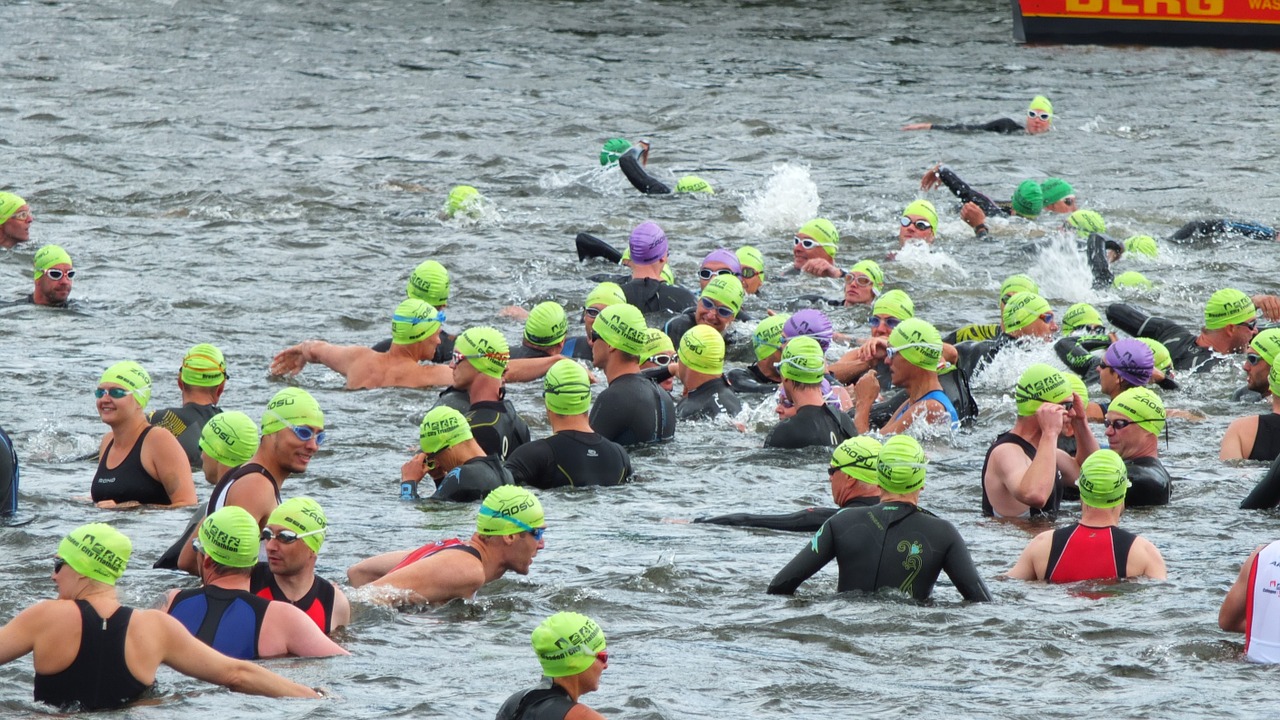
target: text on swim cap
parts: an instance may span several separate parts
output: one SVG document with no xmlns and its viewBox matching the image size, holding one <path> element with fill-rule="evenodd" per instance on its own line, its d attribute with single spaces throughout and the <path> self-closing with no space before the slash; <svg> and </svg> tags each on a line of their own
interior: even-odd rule
<svg viewBox="0 0 1280 720">
<path fill-rule="evenodd" d="M 95 562 L 106 567 L 112 572 L 118 575 L 123 573 L 127 560 L 119 556 L 111 549 L 98 542 L 94 534 L 86 534 L 79 539 L 70 538 L 71 542 L 79 552 Z"/>
<path fill-rule="evenodd" d="M 214 526 L 206 525 L 203 533 L 206 537 L 208 542 L 232 553 L 240 552 L 241 538 L 230 534 Z"/>
</svg>

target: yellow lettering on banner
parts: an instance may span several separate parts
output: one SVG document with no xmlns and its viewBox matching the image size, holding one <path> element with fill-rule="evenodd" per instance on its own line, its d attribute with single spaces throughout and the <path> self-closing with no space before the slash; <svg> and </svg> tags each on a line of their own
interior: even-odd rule
<svg viewBox="0 0 1280 720">
<path fill-rule="evenodd" d="M 1160 11 L 1159 7 L 1164 5 L 1166 14 L 1176 16 L 1181 14 L 1181 5 L 1179 0 L 1144 0 L 1143 13 L 1146 15 L 1158 15 Z"/>
<path fill-rule="evenodd" d="M 1137 0 L 1131 0 L 1132 4 L 1127 4 L 1125 0 L 1110 0 L 1108 8 L 1109 12 L 1115 14 L 1137 14 L 1141 11 L 1137 4 Z"/>
<path fill-rule="evenodd" d="M 1068 12 L 1093 13 L 1100 12 L 1103 6 L 1103 0 L 1066 0 L 1065 10 Z"/>
<path fill-rule="evenodd" d="M 1224 8 L 1223 0 L 1186 0 L 1186 8 L 1189 15 L 1209 16 L 1222 15 Z"/>
</svg>

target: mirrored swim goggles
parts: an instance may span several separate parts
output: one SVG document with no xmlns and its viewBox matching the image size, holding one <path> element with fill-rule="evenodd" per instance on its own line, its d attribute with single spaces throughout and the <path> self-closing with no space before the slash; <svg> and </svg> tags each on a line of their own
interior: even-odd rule
<svg viewBox="0 0 1280 720">
<path fill-rule="evenodd" d="M 902 216 L 900 219 L 900 225 L 904 228 L 911 226 L 920 231 L 930 231 L 934 228 L 927 220 L 921 219 L 913 219 L 907 216 Z"/>
</svg>

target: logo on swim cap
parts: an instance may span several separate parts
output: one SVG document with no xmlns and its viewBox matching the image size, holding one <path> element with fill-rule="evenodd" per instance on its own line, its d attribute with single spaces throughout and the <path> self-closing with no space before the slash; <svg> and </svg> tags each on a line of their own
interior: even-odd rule
<svg viewBox="0 0 1280 720">
<path fill-rule="evenodd" d="M 1074 190 L 1070 184 L 1059 178 L 1048 178 L 1041 183 L 1043 202 L 1046 206 L 1054 204 L 1066 198 L 1075 194 Z"/>
<path fill-rule="evenodd" d="M 881 443 L 869 436 L 858 436 L 846 440 L 836 447 L 831 457 L 830 466 L 838 469 L 854 479 L 874 485 L 879 485 L 878 470 L 878 460 L 882 447 Z"/>
<path fill-rule="evenodd" d="M 599 306 L 607 307 L 612 305 L 625 303 L 626 299 L 621 287 L 611 282 L 601 282 L 589 293 L 584 302 L 584 308 Z"/>
<path fill-rule="evenodd" d="M 891 333 L 887 343 L 908 362 L 915 366 L 929 371 L 936 372 L 941 359 L 943 346 L 940 333 L 933 325 L 919 318 L 910 318 L 901 322 Z"/>
<path fill-rule="evenodd" d="M 1037 217 L 1043 209 L 1044 201 L 1040 184 L 1033 180 L 1025 180 L 1016 189 L 1011 200 L 1012 209 L 1018 215 L 1030 218 Z"/>
<path fill-rule="evenodd" d="M 45 271 L 58 265 L 71 265 L 72 261 L 69 255 L 62 247 L 55 245 L 46 245 L 38 249 L 33 259 L 34 278 L 38 280 Z"/>
<path fill-rule="evenodd" d="M 455 353 L 459 354 L 479 372 L 492 378 L 502 378 L 509 361 L 510 347 L 499 331 L 491 327 L 482 326 L 468 329 L 455 339 Z"/>
<path fill-rule="evenodd" d="M 680 193 L 699 193 L 714 194 L 714 190 L 709 183 L 697 176 L 693 175 L 687 175 L 680 178 L 675 188 L 675 192 Z"/>
<path fill-rule="evenodd" d="M 1166 412 L 1162 400 L 1152 391 L 1144 387 L 1134 387 L 1123 392 L 1110 402 L 1107 410 L 1117 412 L 1127 417 L 1148 432 L 1157 435 L 1164 431 L 1166 420 Z"/>
<path fill-rule="evenodd" d="M 938 219 L 936 210 L 932 203 L 924 199 L 919 199 L 912 202 L 905 207 L 902 213 L 904 217 L 911 216 L 923 217 L 930 224 L 932 231 L 936 231 L 938 227 Z"/>
<path fill-rule="evenodd" d="M 434 260 L 427 260 L 417 266 L 411 274 L 406 287 L 406 293 L 408 297 L 422 300 L 437 308 L 447 305 L 450 289 L 450 281 L 448 272 L 440 263 Z"/>
<path fill-rule="evenodd" d="M 212 344 L 202 343 L 189 349 L 183 359 L 180 371 L 180 379 L 187 385 L 202 387 L 215 387 L 222 384 L 227 378 L 225 359 L 221 350 Z"/>
<path fill-rule="evenodd" d="M 650 265 L 659 262 L 668 254 L 668 242 L 665 233 L 660 226 L 649 220 L 636 226 L 629 238 L 629 250 L 632 263 L 636 265 Z"/>
<path fill-rule="evenodd" d="M 1078 236 L 1082 238 L 1088 238 L 1091 233 L 1106 233 L 1106 225 L 1102 216 L 1095 211 L 1086 209 L 1073 212 L 1068 218 L 1067 224 L 1075 229 Z"/>
<path fill-rule="evenodd" d="M 526 321 L 523 336 L 525 341 L 540 347 L 550 347 L 565 341 L 567 333 L 568 321 L 563 307 L 554 301 L 546 301 L 535 306 L 531 311 Z"/>
<path fill-rule="evenodd" d="M 828 349 L 833 337 L 833 327 L 830 319 L 826 314 L 816 309 L 803 309 L 788 318 L 782 329 L 783 338 L 788 339 L 804 335 L 814 338 L 824 351 Z"/>
<path fill-rule="evenodd" d="M 911 435 L 893 435 L 884 443 L 877 460 L 877 471 L 878 483 L 885 492 L 895 494 L 908 494 L 922 489 L 925 483 L 927 462 L 924 452 L 919 443 Z"/>
<path fill-rule="evenodd" d="M 860 273 L 868 277 L 872 282 L 873 289 L 878 293 L 883 289 L 884 283 L 884 273 L 878 264 L 871 260 L 861 260 L 853 265 L 849 270 L 849 274 Z"/>
<path fill-rule="evenodd" d="M 216 563 L 233 568 L 249 568 L 257 563 L 260 542 L 258 523 L 249 512 L 240 506 L 227 505 L 206 517 L 199 527 L 198 536 L 201 551 Z"/>
<path fill-rule="evenodd" d="M 512 485 L 504 485 L 492 491 L 486 496 L 478 513 L 476 531 L 479 535 L 512 535 L 542 527 L 545 523 L 543 508 L 537 498 L 527 489 Z"/>
<path fill-rule="evenodd" d="M 1256 308 L 1250 297 L 1239 290 L 1229 288 L 1219 290 L 1212 295 L 1206 304 L 1204 311 L 1205 328 L 1211 330 L 1220 329 L 1233 324 L 1245 324 L 1255 319 L 1257 314 Z"/>
<path fill-rule="evenodd" d="M 396 345 L 410 345 L 427 339 L 438 332 L 445 315 L 439 312 L 427 302 L 416 298 L 408 298 L 397 305 L 392 317 L 392 342 Z"/>
<path fill-rule="evenodd" d="M 719 302 L 736 314 L 740 309 L 745 297 L 745 292 L 739 278 L 733 275 L 718 275 L 711 279 L 701 293 L 701 297 L 707 298 Z"/>
<path fill-rule="evenodd" d="M 262 435 L 267 436 L 284 429 L 290 424 L 296 426 L 305 426 L 320 430 L 324 430 L 324 415 L 314 397 L 301 388 L 289 387 L 278 392 L 269 403 L 261 421 Z"/>
<path fill-rule="evenodd" d="M 593 325 L 593 330 L 611 347 L 627 354 L 639 357 L 643 354 L 648 343 L 648 332 L 643 315 L 638 308 L 625 303 L 611 306 L 601 311 Z"/>
<path fill-rule="evenodd" d="M 1280 354 L 1280 328 L 1269 328 L 1258 333 L 1250 342 L 1250 348 L 1270 365 L 1277 365 L 1276 359 Z"/>
<path fill-rule="evenodd" d="M 1022 417 L 1034 415 L 1037 409 L 1044 403 L 1061 403 L 1071 399 L 1071 390 L 1064 375 L 1053 367 L 1043 363 L 1033 363 L 1021 375 L 1014 389 L 1014 397 L 1018 415 Z"/>
<path fill-rule="evenodd" d="M 27 204 L 25 200 L 19 196 L 6 192 L 0 192 L 0 224 L 8 221 L 22 206 Z"/>
<path fill-rule="evenodd" d="M 715 329 L 705 325 L 698 325 L 682 334 L 679 351 L 679 360 L 682 365 L 692 371 L 708 375 L 720 376 L 723 372 L 725 348 L 724 339 Z"/>
<path fill-rule="evenodd" d="M 1117 506 L 1124 501 L 1128 489 L 1131 485 L 1126 465 L 1120 455 L 1109 449 L 1094 451 L 1082 464 L 1077 484 L 1082 503 L 1093 507 L 1106 509 Z"/>
<path fill-rule="evenodd" d="M 1071 333 L 1078 329 L 1090 326 L 1100 326 L 1105 325 L 1098 311 L 1091 305 L 1087 303 L 1078 303 L 1069 307 L 1063 315 L 1061 325 L 1062 330 L 1066 333 Z"/>
<path fill-rule="evenodd" d="M 802 384 L 818 384 L 824 379 L 826 368 L 823 352 L 817 340 L 808 336 L 799 336 L 787 342 L 784 347 L 782 360 L 777 366 L 783 378 Z"/>
<path fill-rule="evenodd" d="M 1027 292 L 1038 295 L 1040 291 L 1038 286 L 1033 279 L 1024 274 L 1014 274 L 1005 279 L 1002 283 L 999 291 L 1002 305 L 1006 303 L 1010 297 L 1019 292 Z"/>
<path fill-rule="evenodd" d="M 215 415 L 206 422 L 202 430 L 199 442 L 199 448 L 217 462 L 228 467 L 237 467 L 248 461 L 256 451 L 260 442 L 257 426 L 249 416 L 240 411 L 225 411 Z M 219 478 L 208 478 L 215 483 Z"/>
<path fill-rule="evenodd" d="M 757 249 L 751 246 L 743 246 L 737 250 L 735 254 L 741 267 L 745 269 L 749 268 L 755 271 L 756 275 L 760 278 L 762 283 L 764 279 L 765 260 L 761 252 Z M 744 272 L 744 278 L 749 274 Z"/>
<path fill-rule="evenodd" d="M 829 256 L 833 258 L 836 256 L 840 235 L 832 222 L 825 218 L 815 218 L 802 225 L 796 234 L 798 237 L 811 239 L 819 243 Z"/>
<path fill-rule="evenodd" d="M 893 289 L 880 296 L 872 306 L 871 315 L 884 315 L 896 318 L 900 320 L 906 320 L 914 317 L 914 303 L 905 291 L 898 289 Z"/>
<path fill-rule="evenodd" d="M 420 447 L 424 453 L 433 454 L 454 446 L 464 441 L 473 439 L 473 435 L 469 424 L 461 412 L 453 408 L 442 405 L 431 409 L 424 417 L 419 428 Z"/>
<path fill-rule="evenodd" d="M 549 678 L 566 677 L 579 674 L 590 668 L 596 661 L 598 653 L 605 651 L 607 646 L 605 635 L 596 622 L 584 615 L 570 612 L 560 612 L 546 619 L 531 633 L 531 643 L 540 663 L 544 676 Z"/>
<path fill-rule="evenodd" d="M 789 320 L 790 316 L 786 314 L 777 314 L 760 321 L 752 335 L 753 348 L 758 361 L 763 360 L 776 352 L 781 351 L 784 343 L 783 335 L 786 322 Z"/>
<path fill-rule="evenodd" d="M 647 328 L 648 339 L 643 353 L 640 357 L 642 362 L 649 362 L 654 355 L 663 354 L 671 354 L 675 352 L 675 347 L 670 337 L 660 330 L 653 328 Z"/>
<path fill-rule="evenodd" d="M 131 361 L 123 361 L 110 366 L 100 377 L 98 384 L 117 384 L 130 391 L 138 403 L 140 407 L 145 408 L 151 396 L 152 382 L 147 372 L 139 363 Z"/>
<path fill-rule="evenodd" d="M 1122 379 L 1133 386 L 1141 386 L 1150 382 L 1154 369 L 1154 353 L 1148 345 L 1136 339 L 1121 339 L 1111 344 L 1104 353 L 1104 363 Z"/>
<path fill-rule="evenodd" d="M 297 533 L 312 551 L 318 553 L 327 535 L 328 522 L 322 506 L 311 497 L 299 496 L 287 500 L 273 510 L 266 524 L 282 526 Z"/>
<path fill-rule="evenodd" d="M 1029 326 L 1042 316 L 1052 311 L 1048 302 L 1040 296 L 1029 292 L 1019 292 L 1010 297 L 1006 303 L 1002 312 L 1002 318 L 1005 332 L 1012 334 L 1024 329 Z"/>
<path fill-rule="evenodd" d="M 126 569 L 132 550 L 131 541 L 124 535 L 106 523 L 92 523 L 75 528 L 60 542 L 57 553 L 74 571 L 85 577 L 110 585 L 115 585 Z"/>
</svg>

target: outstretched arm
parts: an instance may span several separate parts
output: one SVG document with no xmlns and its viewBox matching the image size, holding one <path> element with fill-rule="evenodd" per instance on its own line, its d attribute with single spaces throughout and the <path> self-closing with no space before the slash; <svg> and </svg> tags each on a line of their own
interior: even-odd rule
<svg viewBox="0 0 1280 720">
<path fill-rule="evenodd" d="M 273 358 L 270 368 L 271 375 L 298 375 L 307 363 L 318 362 L 341 374 L 346 376 L 354 360 L 368 349 L 361 346 L 338 346 L 319 340 L 309 340 L 281 351 Z"/>
<path fill-rule="evenodd" d="M 830 520 L 818 530 L 813 538 L 786 566 L 776 574 L 770 583 L 767 592 L 771 594 L 792 595 L 803 582 L 817 572 L 836 556 Z"/>
<path fill-rule="evenodd" d="M 177 620 L 159 611 L 138 611 L 145 619 L 149 633 L 161 646 L 161 662 L 188 676 L 227 687 L 236 692 L 272 697 L 293 697 L 316 698 L 322 697 L 317 691 L 287 679 L 253 663 L 230 658 L 216 651 L 196 638 Z"/>
</svg>

